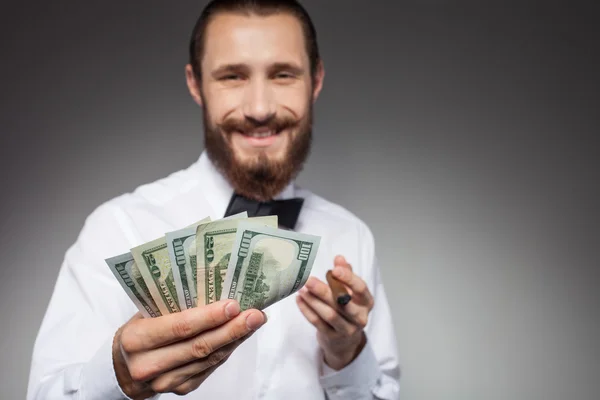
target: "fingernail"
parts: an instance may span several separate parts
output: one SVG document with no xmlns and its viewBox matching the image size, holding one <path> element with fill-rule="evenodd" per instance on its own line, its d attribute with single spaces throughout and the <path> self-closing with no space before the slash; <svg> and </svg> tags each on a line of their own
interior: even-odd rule
<svg viewBox="0 0 600 400">
<path fill-rule="evenodd" d="M 246 320 L 247 327 L 251 330 L 256 330 L 262 326 L 266 321 L 265 317 L 263 317 L 259 314 L 254 312 L 250 314 L 249 314 Z"/>
<path fill-rule="evenodd" d="M 230 319 L 234 317 L 239 314 L 240 310 L 239 304 L 235 301 L 233 301 L 228 304 L 225 308 L 225 313 L 227 318 Z"/>
<path fill-rule="evenodd" d="M 264 322 L 265 324 L 268 320 L 268 317 L 266 313 L 263 311 L 261 311 L 264 316 Z"/>
</svg>

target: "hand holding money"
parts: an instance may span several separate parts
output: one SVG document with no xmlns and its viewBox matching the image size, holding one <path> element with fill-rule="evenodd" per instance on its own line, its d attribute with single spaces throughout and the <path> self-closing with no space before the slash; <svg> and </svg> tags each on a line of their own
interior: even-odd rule
<svg viewBox="0 0 600 400">
<path fill-rule="evenodd" d="M 117 280 L 140 311 L 116 333 L 113 343 L 113 360 L 118 382 L 124 393 L 133 398 L 146 398 L 158 393 L 169 392 L 182 395 L 194 390 L 254 331 L 266 322 L 265 315 L 260 311 L 299 290 L 307 282 L 320 242 L 320 237 L 278 229 L 276 216 L 248 218 L 246 212 L 216 221 L 207 218 L 151 241 L 134 247 L 128 252 L 105 260 Z"/>
<path fill-rule="evenodd" d="M 264 314 L 257 310 L 240 311 L 239 305 L 236 301 L 226 300 L 155 318 L 145 318 L 139 313 L 117 331 L 113 344 L 113 359 L 118 382 L 124 393 L 131 398 L 147 398 L 159 393 L 171 392 L 180 395 L 186 394 L 198 388 L 202 382 L 220 366 L 239 345 L 266 322 Z"/>
<path fill-rule="evenodd" d="M 342 256 L 337 256 L 334 261 L 335 268 L 331 271 L 334 277 L 348 288 L 351 296 L 351 301 L 342 306 L 335 300 L 330 287 L 325 283 L 316 278 L 311 277 L 300 291 L 297 299 L 297 303 L 301 311 L 308 321 L 317 328 L 317 339 L 324 355 L 325 361 L 330 367 L 336 370 L 342 369 L 355 359 L 360 353 L 366 342 L 366 337 L 364 330 L 368 321 L 368 315 L 374 304 L 374 300 L 365 282 L 354 273 L 351 267 Z"/>
</svg>

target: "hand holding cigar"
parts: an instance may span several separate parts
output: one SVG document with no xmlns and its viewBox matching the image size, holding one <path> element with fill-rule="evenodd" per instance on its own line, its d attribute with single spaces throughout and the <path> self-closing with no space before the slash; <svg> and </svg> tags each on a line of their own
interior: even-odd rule
<svg viewBox="0 0 600 400">
<path fill-rule="evenodd" d="M 332 270 L 328 270 L 326 274 L 326 279 L 331 289 L 333 296 L 333 300 L 338 304 L 343 306 L 347 304 L 351 301 L 351 296 L 348 292 L 344 284 L 340 282 L 340 281 L 333 277 Z"/>
<path fill-rule="evenodd" d="M 354 273 L 352 267 L 343 256 L 339 255 L 334 258 L 334 267 L 325 274 L 327 283 L 312 275 L 300 290 L 296 299 L 299 309 L 310 323 L 316 328 L 320 346 L 322 350 L 325 363 L 334 369 L 339 370 L 345 367 L 357 357 L 366 343 L 366 336 L 365 329 L 368 323 L 370 312 L 374 305 L 374 299 L 366 283 L 361 277 Z"/>
</svg>

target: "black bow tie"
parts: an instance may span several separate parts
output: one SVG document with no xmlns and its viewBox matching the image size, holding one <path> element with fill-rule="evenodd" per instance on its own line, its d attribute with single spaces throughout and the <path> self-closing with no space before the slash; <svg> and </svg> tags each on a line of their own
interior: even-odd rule
<svg viewBox="0 0 600 400">
<path fill-rule="evenodd" d="M 296 224 L 304 199 L 302 198 L 296 198 L 285 200 L 275 200 L 267 202 L 261 202 L 255 201 L 234 193 L 225 212 L 225 217 L 246 211 L 249 217 L 275 215 L 278 217 L 278 225 L 293 230 Z"/>
</svg>

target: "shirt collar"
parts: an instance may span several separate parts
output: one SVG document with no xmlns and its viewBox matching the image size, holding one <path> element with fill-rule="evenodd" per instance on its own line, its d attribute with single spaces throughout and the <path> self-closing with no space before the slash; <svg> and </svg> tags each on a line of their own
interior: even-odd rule
<svg viewBox="0 0 600 400">
<path fill-rule="evenodd" d="M 232 187 L 222 174 L 216 168 L 209 158 L 205 150 L 201 154 L 197 163 L 197 173 L 202 182 L 202 188 L 203 193 L 213 208 L 214 213 L 211 217 L 213 220 L 223 218 L 226 210 L 234 191 Z M 295 194 L 295 186 L 293 181 L 286 186 L 282 192 L 275 196 L 274 200 L 281 200 L 293 198 Z"/>
</svg>

